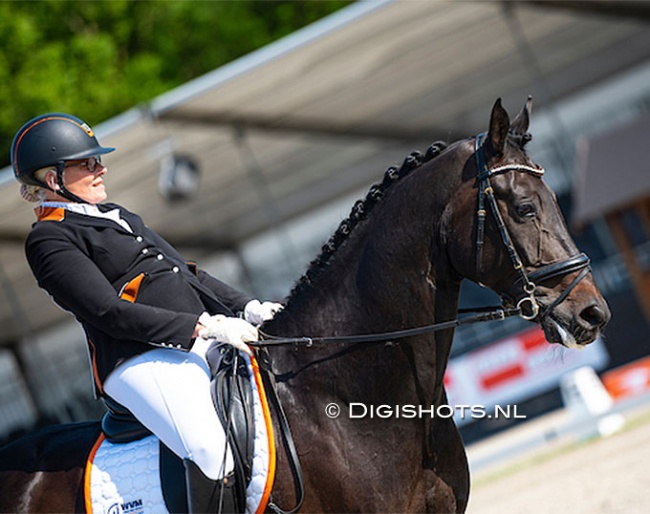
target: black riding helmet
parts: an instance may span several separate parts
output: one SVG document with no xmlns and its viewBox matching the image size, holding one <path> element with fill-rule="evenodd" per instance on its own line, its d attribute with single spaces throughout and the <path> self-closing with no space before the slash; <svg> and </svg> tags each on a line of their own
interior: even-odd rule
<svg viewBox="0 0 650 514">
<path fill-rule="evenodd" d="M 102 147 L 97 140 L 92 130 L 85 122 L 71 115 L 60 113 L 50 113 L 36 117 L 25 124 L 18 132 L 14 138 L 11 149 L 11 161 L 16 179 L 24 184 L 33 185 L 50 189 L 46 184 L 38 180 L 34 175 L 37 170 L 50 166 L 56 167 L 57 173 L 57 178 L 60 190 L 56 192 L 74 202 L 84 202 L 71 193 L 63 186 L 63 172 L 66 161 L 79 160 L 112 152 L 114 148 Z"/>
</svg>

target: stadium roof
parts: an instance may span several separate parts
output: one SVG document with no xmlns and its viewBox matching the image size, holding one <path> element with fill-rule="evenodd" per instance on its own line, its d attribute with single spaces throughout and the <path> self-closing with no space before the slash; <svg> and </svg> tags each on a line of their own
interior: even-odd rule
<svg viewBox="0 0 650 514">
<path fill-rule="evenodd" d="M 110 199 L 140 213 L 151 227 L 193 256 L 237 247 L 241 242 L 378 180 L 389 165 L 400 161 L 413 149 L 423 150 L 435 139 L 453 140 L 486 130 L 491 105 L 498 96 L 512 113 L 533 93 L 537 110 L 547 108 L 650 60 L 649 6 L 643 2 L 599 1 L 570 2 L 536 1 L 504 2 L 413 1 L 405 2 L 382 0 L 355 4 L 262 49 L 218 69 L 96 127 L 101 143 L 118 149 L 105 159 L 110 171 L 106 178 Z M 23 241 L 34 219 L 31 206 L 22 201 L 8 169 L 0 175 L 0 334 L 0 344 L 12 342 L 67 317 L 36 285 L 23 257 Z M 200 190 L 191 201 L 168 202 L 158 193 L 160 162 L 175 152 L 193 159 L 201 170 Z"/>
<path fill-rule="evenodd" d="M 581 140 L 576 172 L 576 186 L 574 190 L 574 211 L 571 219 L 576 225 L 581 225 L 614 211 L 621 211 L 635 206 L 638 202 L 646 201 L 650 194 L 650 166 L 645 149 L 650 131 L 650 115 L 646 115 L 623 127 L 600 134 L 596 137 Z"/>
</svg>

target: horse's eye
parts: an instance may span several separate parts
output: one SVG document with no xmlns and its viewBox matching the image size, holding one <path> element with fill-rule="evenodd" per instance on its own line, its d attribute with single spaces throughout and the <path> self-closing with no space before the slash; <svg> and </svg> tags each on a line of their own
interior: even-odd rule
<svg viewBox="0 0 650 514">
<path fill-rule="evenodd" d="M 534 218 L 537 213 L 535 205 L 531 203 L 527 203 L 525 204 L 521 204 L 516 207 L 516 211 L 517 215 L 521 218 Z"/>
</svg>

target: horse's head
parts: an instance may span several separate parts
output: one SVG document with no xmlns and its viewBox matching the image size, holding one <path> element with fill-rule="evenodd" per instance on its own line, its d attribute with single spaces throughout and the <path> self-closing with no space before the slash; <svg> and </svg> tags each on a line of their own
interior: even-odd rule
<svg viewBox="0 0 650 514">
<path fill-rule="evenodd" d="M 542 180 L 543 170 L 527 156 L 524 145 L 532 138 L 528 132 L 531 103 L 530 99 L 512 123 L 498 99 L 493 108 L 488 133 L 477 137 L 473 144 L 474 152 L 465 165 L 463 186 L 451 203 L 451 222 L 458 228 L 456 242 L 448 248 L 450 261 L 460 275 L 488 286 L 499 294 L 506 305 L 520 307 L 524 317 L 540 323 L 549 342 L 562 344 L 568 347 L 592 343 L 611 316 L 607 305 L 593 280 L 586 255 L 579 253 L 568 231 L 554 194 Z M 470 240 L 475 250 L 467 252 Z"/>
</svg>

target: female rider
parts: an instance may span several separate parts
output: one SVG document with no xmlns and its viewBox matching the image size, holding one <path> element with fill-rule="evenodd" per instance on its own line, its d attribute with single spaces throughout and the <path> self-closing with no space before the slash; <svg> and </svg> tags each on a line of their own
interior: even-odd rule
<svg viewBox="0 0 650 514">
<path fill-rule="evenodd" d="M 51 113 L 30 120 L 16 133 L 11 150 L 11 163 L 25 199 L 38 202 L 36 213 L 37 219 L 26 241 L 26 256 L 39 285 L 48 292 L 56 303 L 76 317 L 85 331 L 97 396 L 110 398 L 127 408 L 136 418 L 184 461 L 188 484 L 188 505 L 190 512 L 216 512 L 214 500 L 225 483 L 224 507 L 234 508 L 233 460 L 222 429 L 220 437 L 215 437 L 221 425 L 214 409 L 209 388 L 210 374 L 205 354 L 212 341 L 227 343 L 250 354 L 246 342 L 257 340 L 257 325 L 272 317 L 282 306 L 268 302 L 262 303 L 234 289 L 188 262 L 164 239 L 145 225 L 139 216 L 116 204 L 104 203 L 107 197 L 103 178 L 107 171 L 100 158 L 115 149 L 100 146 L 91 128 L 80 119 L 66 114 Z M 235 316 L 242 312 L 244 319 Z"/>
</svg>

